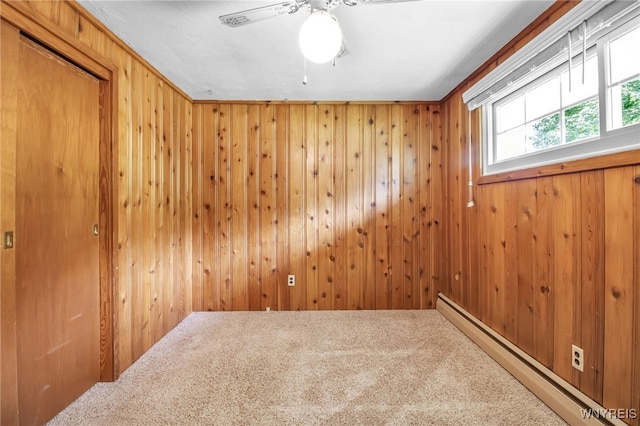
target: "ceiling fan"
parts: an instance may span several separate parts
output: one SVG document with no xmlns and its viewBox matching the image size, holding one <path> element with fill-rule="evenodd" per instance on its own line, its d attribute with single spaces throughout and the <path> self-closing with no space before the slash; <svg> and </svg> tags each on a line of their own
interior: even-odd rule
<svg viewBox="0 0 640 426">
<path fill-rule="evenodd" d="M 324 63 L 346 55 L 348 51 L 345 45 L 339 25 L 335 17 L 329 12 L 341 4 L 349 6 L 405 2 L 421 0 L 290 0 L 279 3 L 250 9 L 220 16 L 219 18 L 222 24 L 232 27 L 238 27 L 277 16 L 296 13 L 302 8 L 308 6 L 310 15 L 302 26 L 299 35 L 299 43 L 305 57 L 313 62 Z"/>
</svg>

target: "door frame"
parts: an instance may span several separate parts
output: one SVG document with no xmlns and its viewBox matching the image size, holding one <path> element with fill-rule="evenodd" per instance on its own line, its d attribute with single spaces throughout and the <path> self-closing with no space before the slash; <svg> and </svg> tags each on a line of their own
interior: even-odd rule
<svg viewBox="0 0 640 426">
<path fill-rule="evenodd" d="M 34 13 L 22 2 L 14 1 L 8 2 L 2 1 L 0 12 L 3 27 L 14 27 L 17 38 L 24 34 L 40 43 L 57 54 L 96 76 L 99 81 L 100 124 L 99 135 L 99 273 L 100 311 L 100 381 L 114 381 L 119 374 L 116 352 L 117 316 L 114 248 L 114 236 L 117 232 L 117 221 L 114 217 L 114 207 L 117 202 L 117 194 L 114 183 L 114 160 L 117 156 L 117 144 L 114 136 L 117 125 L 117 67 L 110 61 L 76 39 L 57 28 L 50 22 Z M 0 248 L 4 253 L 0 254 L 0 265 L 2 274 L 0 339 L 2 343 L 0 374 L 2 381 L 0 392 L 2 403 L 2 413 L 0 423 L 12 423 L 11 419 L 18 419 L 17 370 L 15 276 L 15 255 L 13 249 L 5 250 Z M 15 112 L 8 106 L 3 105 L 2 130 L 2 146 L 0 154 L 0 162 L 2 169 L 0 184 L 0 212 L 2 232 L 15 229 L 15 127 Z M 9 74 L 17 72 L 17 69 L 10 69 Z M 5 63 L 13 61 L 2 61 L 4 69 Z"/>
</svg>

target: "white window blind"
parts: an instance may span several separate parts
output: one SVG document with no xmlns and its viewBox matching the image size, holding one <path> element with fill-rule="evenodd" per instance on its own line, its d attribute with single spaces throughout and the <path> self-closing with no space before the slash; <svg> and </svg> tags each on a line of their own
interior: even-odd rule
<svg viewBox="0 0 640 426">
<path fill-rule="evenodd" d="M 469 89 L 463 93 L 462 97 L 469 110 L 473 110 L 492 100 L 496 95 L 508 89 L 514 91 L 533 80 L 540 69 L 551 68 L 568 59 L 568 50 L 573 50 L 573 54 L 578 53 L 582 48 L 584 26 L 586 22 L 587 40 L 596 38 L 594 36 L 640 7 L 640 1 L 618 0 L 584 0 L 548 28 Z M 571 49 L 567 40 L 571 38 Z"/>
</svg>

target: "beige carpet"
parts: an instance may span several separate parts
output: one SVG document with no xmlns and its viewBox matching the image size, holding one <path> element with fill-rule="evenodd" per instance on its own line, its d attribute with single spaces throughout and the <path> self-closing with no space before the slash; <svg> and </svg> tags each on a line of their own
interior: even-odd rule
<svg viewBox="0 0 640 426">
<path fill-rule="evenodd" d="M 51 425 L 417 425 L 562 425 L 563 421 L 435 310 L 421 311 L 248 312 L 193 313 L 134 364 L 115 383 L 99 383 L 51 421 Z"/>
</svg>

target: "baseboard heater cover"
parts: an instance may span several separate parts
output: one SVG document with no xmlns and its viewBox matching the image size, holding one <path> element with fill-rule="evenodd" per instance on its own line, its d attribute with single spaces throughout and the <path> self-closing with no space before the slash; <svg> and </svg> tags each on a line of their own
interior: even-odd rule
<svg viewBox="0 0 640 426">
<path fill-rule="evenodd" d="M 440 293 L 437 300 L 436 309 L 511 374 L 568 423 L 572 425 L 602 425 L 629 426 L 617 418 L 603 415 L 599 416 L 595 413 L 607 413 L 606 409 L 577 389 L 492 329 L 480 321 L 444 295 Z M 594 414 L 587 419 L 589 412 Z"/>
</svg>

